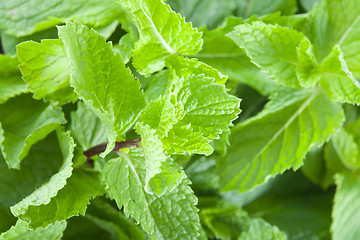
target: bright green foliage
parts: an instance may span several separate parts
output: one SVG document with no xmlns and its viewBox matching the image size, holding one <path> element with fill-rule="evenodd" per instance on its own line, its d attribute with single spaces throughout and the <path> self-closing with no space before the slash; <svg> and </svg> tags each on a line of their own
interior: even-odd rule
<svg viewBox="0 0 360 240">
<path fill-rule="evenodd" d="M 12 213 L 16 216 L 25 215 L 29 213 L 31 206 L 36 206 L 47 205 L 53 197 L 57 195 L 59 190 L 63 188 L 66 184 L 67 180 L 72 174 L 72 164 L 73 152 L 75 145 L 73 140 L 68 132 L 66 133 L 61 130 L 56 131 L 58 135 L 58 139 L 63 157 L 63 163 L 59 170 L 59 172 L 53 175 L 46 184 L 43 185 L 31 194 L 11 208 Z M 24 218 L 23 221 L 30 221 Z M 41 227 L 46 227 L 47 223 L 46 225 Z"/>
<path fill-rule="evenodd" d="M 70 129 L 75 140 L 79 143 L 83 150 L 86 150 L 99 144 L 106 142 L 106 129 L 94 112 L 93 112 L 82 102 L 78 102 L 76 111 L 71 112 L 71 120 Z"/>
<path fill-rule="evenodd" d="M 97 115 L 107 128 L 109 143 L 107 149 L 104 155 L 110 152 L 113 148 L 116 141 L 124 140 L 124 134 L 132 125 L 136 120 L 139 113 L 145 104 L 144 96 L 140 89 L 139 83 L 132 75 L 129 69 L 125 67 L 119 55 L 114 53 L 110 44 L 106 42 L 104 38 L 96 32 L 79 23 L 67 23 L 66 26 L 59 27 L 59 35 L 64 44 L 67 55 L 70 61 L 71 70 L 71 85 L 79 96 Z"/>
<path fill-rule="evenodd" d="M 332 215 L 333 221 L 331 228 L 332 234 L 334 240 L 347 239 L 358 239 L 360 236 L 360 230 L 358 227 L 358 221 L 360 213 L 359 203 L 358 199 L 360 198 L 360 181 L 359 177 L 350 173 L 345 174 L 340 174 L 336 175 L 336 182 L 337 188 L 334 199 L 334 203 Z"/>
<path fill-rule="evenodd" d="M 143 152 L 139 149 L 133 149 L 127 154 L 123 152 L 119 153 L 120 157 L 109 161 L 105 166 L 103 172 L 104 179 L 111 197 L 115 199 L 119 208 L 124 208 L 124 213 L 133 217 L 142 227 L 148 234 L 151 239 L 194 239 L 199 236 L 200 223 L 195 206 L 197 199 L 188 185 L 190 181 L 185 177 L 177 188 L 167 192 L 160 197 L 150 194 L 145 191 L 145 178 L 146 170 L 143 163 L 144 159 Z"/>
<path fill-rule="evenodd" d="M 333 50 L 324 60 L 321 65 L 322 77 L 320 84 L 325 90 L 331 99 L 341 102 L 353 103 L 360 104 L 360 83 L 356 80 L 351 71 L 349 71 L 341 51 L 336 45 Z"/>
<path fill-rule="evenodd" d="M 0 236 L 0 240 L 27 240 L 31 239 L 44 240 L 60 240 L 67 225 L 66 222 L 67 221 L 57 222 L 54 224 L 48 226 L 48 227 L 36 230 L 29 230 L 26 223 L 20 220 L 18 220 L 15 226 L 14 226 L 6 232 L 2 233 Z"/>
<path fill-rule="evenodd" d="M 180 14 L 173 12 L 169 6 L 160 0 L 123 0 L 119 1 L 121 5 L 132 17 L 139 31 L 140 37 L 139 41 L 135 43 L 134 54 L 134 66 L 139 69 L 140 73 L 147 75 L 162 69 L 165 64 L 164 59 L 169 56 L 175 54 L 189 55 L 194 54 L 200 50 L 202 45 L 201 34 L 198 30 L 192 27 L 191 23 L 186 23 Z"/>
<path fill-rule="evenodd" d="M 300 87 L 300 83 L 297 79 L 298 54 L 296 49 L 302 41 L 306 39 L 305 35 L 300 32 L 287 28 L 274 25 L 267 25 L 261 22 L 254 22 L 251 24 L 245 24 L 237 26 L 233 32 L 227 34 L 236 44 L 245 49 L 251 60 L 271 77 L 275 81 L 283 85 L 291 87 Z"/>
<path fill-rule="evenodd" d="M 19 70 L 17 66 L 18 65 L 18 61 L 14 58 L 8 57 L 10 56 L 0 55 L 0 104 L 5 102 L 8 99 L 22 93 L 27 92 L 27 84 L 25 83 L 21 80 L 21 76 Z"/>
<path fill-rule="evenodd" d="M 314 144 L 320 145 L 329 138 L 333 131 L 341 125 L 344 119 L 343 112 L 340 105 L 332 103 L 320 89 L 315 89 L 314 91 L 296 90 L 285 90 L 272 99 L 261 113 L 254 117 L 249 119 L 233 128 L 230 137 L 231 144 L 228 150 L 227 155 L 221 162 L 220 170 L 221 172 L 221 183 L 223 190 L 231 190 L 246 191 L 258 184 L 265 182 L 269 175 L 272 176 L 282 172 L 289 168 L 298 169 L 302 164 L 303 160 L 311 145 Z"/>
<path fill-rule="evenodd" d="M 296 6 L 296 1 L 294 0 L 241 0 L 237 1 L 238 6 L 237 13 L 240 16 L 245 18 L 249 17 L 254 14 L 258 15 L 262 15 L 267 14 L 272 12 L 281 11 L 283 15 L 284 14 L 291 14 L 295 13 L 297 7 Z"/>
<path fill-rule="evenodd" d="M 14 211 L 18 209 L 17 205 L 11 208 L 14 215 L 15 215 L 24 221 L 28 222 L 28 226 L 33 229 L 36 229 L 40 227 L 45 227 L 54 222 L 65 220 L 73 216 L 76 216 L 80 214 L 84 215 L 88 204 L 89 204 L 91 199 L 101 195 L 104 193 L 104 189 L 100 182 L 101 181 L 99 173 L 92 170 L 79 169 L 74 171 L 73 175 L 67 180 L 67 184 L 60 190 L 58 191 L 56 196 L 49 198 L 47 203 L 38 206 L 34 205 L 28 206 L 26 212 L 20 214 Z"/>
<path fill-rule="evenodd" d="M 7 33 L 19 37 L 32 34 L 32 33 L 44 30 L 68 20 L 75 20 L 83 22 L 92 26 L 102 26 L 110 24 L 121 12 L 112 0 L 62 0 L 50 0 L 45 2 L 38 0 L 33 1 L 21 0 L 8 1 L 6 0 L 1 0 L 0 3 L 1 7 L 0 12 L 0 28 L 5 28 Z"/>
<path fill-rule="evenodd" d="M 167 157 L 164 153 L 163 147 L 161 141 L 156 134 L 156 131 L 152 129 L 147 125 L 144 126 L 139 124 L 136 128 L 142 139 L 140 145 L 144 149 L 145 167 L 146 171 L 145 178 L 145 185 L 144 189 L 150 193 L 155 193 L 157 197 L 161 197 L 165 192 L 170 192 L 181 183 L 183 178 L 186 177 L 183 173 L 174 168 L 170 165 L 172 160 Z"/>
<path fill-rule="evenodd" d="M 66 121 L 60 108 L 53 105 L 49 105 L 39 101 L 32 100 L 29 95 L 23 95 L 10 99 L 4 104 L 0 105 L 0 113 L 1 111 L 0 120 L 0 145 L 2 153 L 7 163 L 10 168 L 20 168 L 20 162 L 27 154 L 32 145 L 44 138 L 52 131 L 57 128 L 60 124 L 64 124 Z M 21 111 L 14 113 L 14 109 L 21 109 Z"/>
<path fill-rule="evenodd" d="M 69 101 L 73 102 L 77 100 L 77 96 L 69 86 L 70 75 L 69 66 L 68 68 L 69 63 L 63 47 L 63 43 L 58 39 L 52 40 L 43 40 L 40 44 L 32 41 L 25 42 L 17 45 L 17 52 L 20 63 L 20 67 L 24 81 L 28 83 L 30 91 L 34 92 L 33 98 L 38 99 L 44 98 L 50 100 L 58 101 L 62 103 Z"/>
<path fill-rule="evenodd" d="M 250 224 L 249 229 L 243 233 L 242 234 L 240 238 L 237 239 L 242 240 L 251 240 L 255 239 L 262 240 L 287 240 L 287 237 L 285 233 L 280 231 L 276 226 L 273 226 L 261 219 L 254 219 Z"/>
</svg>

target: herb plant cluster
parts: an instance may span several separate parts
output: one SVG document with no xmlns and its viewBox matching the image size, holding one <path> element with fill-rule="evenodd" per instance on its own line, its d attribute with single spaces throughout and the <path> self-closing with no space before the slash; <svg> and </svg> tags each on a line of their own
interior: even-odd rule
<svg viewBox="0 0 360 240">
<path fill-rule="evenodd" d="M 58 0 L 0 0 L 0 34 L 1 38 L 0 77 L 0 239 L 175 239 L 304 240 L 313 239 L 360 240 L 360 117 L 360 0 L 205 0 Z"/>
</svg>

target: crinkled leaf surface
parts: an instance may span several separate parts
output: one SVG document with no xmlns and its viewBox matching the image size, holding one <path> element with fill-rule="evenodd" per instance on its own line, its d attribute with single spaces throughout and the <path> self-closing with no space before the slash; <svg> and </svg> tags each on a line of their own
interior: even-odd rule
<svg viewBox="0 0 360 240">
<path fill-rule="evenodd" d="M 71 113 L 71 118 L 70 129 L 74 138 L 81 146 L 83 150 L 87 150 L 90 148 L 102 143 L 106 142 L 106 127 L 102 124 L 100 120 L 93 111 L 89 109 L 85 103 L 79 101 L 77 105 L 77 110 L 72 112 Z"/>
<path fill-rule="evenodd" d="M 275 25 L 268 25 L 259 21 L 258 21 L 247 24 L 238 25 L 233 32 L 227 34 L 235 43 L 246 50 L 246 52 L 252 61 L 254 63 L 270 76 L 273 80 L 283 85 L 291 87 L 301 87 L 299 81 L 297 78 L 297 65 L 299 65 L 297 47 L 302 40 L 306 39 L 304 34 L 295 30 Z"/>
<path fill-rule="evenodd" d="M 144 167 L 144 158 L 142 150 L 137 148 L 130 150 L 129 154 L 121 153 L 120 157 L 109 161 L 105 166 L 103 172 L 103 176 L 109 192 L 110 196 L 115 199 L 119 208 L 123 208 L 125 214 L 133 217 L 149 235 L 150 239 L 196 239 L 199 235 L 200 224 L 195 205 L 197 203 L 197 199 L 188 185 L 190 181 L 185 177 L 177 188 L 167 192 L 160 197 L 150 194 L 145 191 L 145 177 L 146 171 Z"/>
<path fill-rule="evenodd" d="M 0 113 L 1 111 L 0 122 L 1 126 L 0 131 L 0 142 L 1 150 L 7 163 L 10 168 L 19 168 L 21 160 L 25 158 L 32 145 L 44 138 L 52 131 L 57 128 L 60 124 L 64 124 L 66 121 L 60 107 L 46 104 L 43 102 L 34 100 L 28 95 L 22 95 L 11 99 L 0 106 Z M 13 112 L 15 108 L 17 111 Z"/>
<path fill-rule="evenodd" d="M 107 128 L 109 143 L 105 154 L 110 152 L 114 147 L 116 141 L 120 141 L 125 139 L 125 133 L 137 119 L 139 113 L 145 105 L 145 99 L 139 83 L 132 75 L 130 70 L 124 65 L 119 55 L 114 53 L 112 49 L 111 43 L 106 43 L 106 39 L 96 32 L 96 31 L 76 22 L 68 22 L 65 26 L 59 27 L 59 35 L 64 43 L 66 53 L 70 61 L 71 85 L 75 90 L 81 99 L 93 110 Z"/>
<path fill-rule="evenodd" d="M 121 14 L 121 9 L 117 8 L 115 2 L 111 0 L 50 0 L 45 2 L 40 0 L 34 0 L 30 1 L 24 0 L 15 0 L 13 1 L 1 0 L 0 5 L 2 6 L 0 10 L 0 28 L 5 28 L 7 33 L 19 37 L 32 34 L 32 33 L 47 29 L 68 20 L 75 20 L 83 22 L 92 26 L 102 26 L 110 24 L 116 18 Z"/>
<path fill-rule="evenodd" d="M 27 223 L 20 220 L 18 220 L 15 226 L 14 226 L 6 232 L 2 233 L 0 236 L 0 240 L 30 240 L 34 239 L 39 240 L 58 240 L 62 238 L 63 232 L 67 226 L 66 221 L 58 222 L 55 223 L 46 227 L 47 228 L 43 228 L 36 230 L 29 230 L 27 226 Z"/>
<path fill-rule="evenodd" d="M 54 174 L 47 183 L 43 184 L 40 188 L 36 189 L 33 193 L 28 196 L 15 205 L 11 207 L 11 210 L 14 215 L 19 217 L 23 220 L 29 222 L 29 219 L 22 218 L 22 216 L 28 214 L 32 206 L 38 207 L 39 206 L 48 204 L 53 197 L 57 195 L 59 190 L 63 188 L 66 184 L 67 180 L 72 174 L 72 163 L 73 153 L 75 145 L 73 140 L 69 132 L 66 133 L 62 130 L 57 130 L 58 139 L 63 157 L 63 163 L 58 173 Z M 46 225 L 41 227 L 46 227 Z"/>
<path fill-rule="evenodd" d="M 320 89 L 312 90 L 284 90 L 270 101 L 262 112 L 233 128 L 230 137 L 230 144 L 227 154 L 220 164 L 221 184 L 222 190 L 237 190 L 242 192 L 252 188 L 256 185 L 264 182 L 268 177 L 281 173 L 290 168 L 296 169 L 300 167 L 306 154 L 309 150 L 311 145 L 315 144 L 319 145 L 326 141 L 336 129 L 340 127 L 344 119 L 343 110 L 339 104 L 332 103 Z"/>
<path fill-rule="evenodd" d="M 169 164 L 172 160 L 167 158 L 169 157 L 165 155 L 163 148 L 162 142 L 156 134 L 156 130 L 152 129 L 147 125 L 138 124 L 136 127 L 137 131 L 141 136 L 141 142 L 138 144 L 143 148 L 144 152 L 145 166 L 146 171 L 145 178 L 145 185 L 144 189 L 150 193 L 155 193 L 158 198 L 166 192 L 170 192 L 182 182 L 182 179 L 186 177 L 186 176 L 183 172 L 178 170 L 170 165 Z"/>
<path fill-rule="evenodd" d="M 27 85 L 21 78 L 20 73 L 18 67 L 18 62 L 16 58 L 13 58 L 9 56 L 1 55 L 0 56 L 0 104 L 4 102 L 8 99 L 17 95 L 28 91 L 27 89 Z"/>
<path fill-rule="evenodd" d="M 326 91 L 330 98 L 336 101 L 341 102 L 360 104 L 360 84 L 349 69 L 341 51 L 336 45 L 331 53 L 325 58 L 320 67 L 322 72 L 322 78 L 320 82 L 321 87 Z"/>
<path fill-rule="evenodd" d="M 333 208 L 332 217 L 333 221 L 331 226 L 332 236 L 334 240 L 347 239 L 358 239 L 360 236 L 360 230 L 358 227 L 358 221 L 360 214 L 360 203 L 358 200 L 360 197 L 360 180 L 358 176 L 349 173 L 345 174 L 338 174 L 335 179 L 337 187 L 334 199 L 334 204 Z"/>
<path fill-rule="evenodd" d="M 250 222 L 249 228 L 247 231 L 243 232 L 240 238 L 237 239 L 242 240 L 251 240 L 255 239 L 262 240 L 287 240 L 287 237 L 285 233 L 279 230 L 279 228 L 275 226 L 273 226 L 265 221 L 261 219 L 255 219 Z"/>
<path fill-rule="evenodd" d="M 47 100 L 59 101 L 61 103 L 65 103 L 69 101 L 75 102 L 78 98 L 76 94 L 70 86 L 70 79 L 69 62 L 64 50 L 62 41 L 58 39 L 51 40 L 42 40 L 40 44 L 32 41 L 23 42 L 17 46 L 17 55 L 20 62 L 20 68 L 25 82 L 29 84 L 30 91 L 34 92 L 33 98 L 38 99 L 44 98 Z"/>
<path fill-rule="evenodd" d="M 134 57 L 134 66 L 139 69 L 140 73 L 147 75 L 162 69 L 165 65 L 164 59 L 169 56 L 175 54 L 189 55 L 194 54 L 200 50 L 202 45 L 201 34 L 198 30 L 192 27 L 191 23 L 186 23 L 179 13 L 177 14 L 171 10 L 170 6 L 160 0 L 120 0 L 119 2 L 132 18 L 136 25 L 139 31 L 140 37 L 139 41 L 135 45 L 133 59 Z"/>
</svg>

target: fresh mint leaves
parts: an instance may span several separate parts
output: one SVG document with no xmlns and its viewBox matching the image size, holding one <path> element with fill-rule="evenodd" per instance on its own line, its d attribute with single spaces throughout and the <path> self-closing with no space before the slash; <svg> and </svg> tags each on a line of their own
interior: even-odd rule
<svg viewBox="0 0 360 240">
<path fill-rule="evenodd" d="M 359 199 L 360 93 L 360 0 L 300 0 L 253 1 L 179 0 L 52 0 L 46 1 L 0 0 L 0 178 L 0 239 L 180 239 L 301 240 L 314 239 L 355 240 L 359 239 L 358 206 Z"/>
</svg>

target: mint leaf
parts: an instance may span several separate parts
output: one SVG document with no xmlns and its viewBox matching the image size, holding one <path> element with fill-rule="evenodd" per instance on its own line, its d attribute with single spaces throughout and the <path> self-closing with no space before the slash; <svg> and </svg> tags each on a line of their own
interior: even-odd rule
<svg viewBox="0 0 360 240">
<path fill-rule="evenodd" d="M 334 199 L 334 203 L 332 215 L 333 221 L 331 228 L 333 240 L 344 239 L 357 239 L 360 235 L 359 228 L 356 227 L 358 222 L 357 220 L 360 213 L 358 208 L 359 203 L 357 200 L 360 196 L 359 185 L 360 187 L 360 179 L 356 176 L 350 173 L 346 174 L 337 174 L 335 178 L 337 187 Z"/>
<path fill-rule="evenodd" d="M 10 98 L 20 94 L 28 91 L 27 88 L 27 84 L 22 81 L 18 67 L 18 62 L 15 58 L 9 57 L 11 56 L 0 55 L 0 104 L 3 103 Z"/>
<path fill-rule="evenodd" d="M 145 100 L 138 81 L 132 76 L 131 71 L 123 64 L 119 55 L 114 53 L 110 43 L 106 43 L 105 39 L 95 31 L 77 22 L 68 22 L 65 26 L 59 27 L 59 36 L 64 43 L 66 53 L 70 61 L 71 70 L 71 77 L 70 82 L 75 91 L 79 96 L 96 114 L 107 128 L 109 143 L 104 155 L 110 152 L 115 146 L 115 141 L 120 141 L 125 139 L 125 133 L 132 125 L 136 120 L 140 112 L 145 105 Z"/>
<path fill-rule="evenodd" d="M 313 144 L 320 145 L 326 141 L 337 128 L 340 127 L 344 119 L 343 111 L 340 105 L 331 102 L 323 92 L 319 89 L 309 91 L 301 90 L 284 90 L 268 103 L 262 112 L 233 128 L 229 139 L 230 143 L 226 157 L 221 161 L 219 170 L 221 174 L 221 188 L 224 190 L 230 190 L 245 191 L 265 181 L 268 177 L 281 173 L 290 168 L 297 169 L 302 165 L 304 157 Z M 258 126 L 262 126 L 260 132 Z"/>
<path fill-rule="evenodd" d="M 92 0 L 88 1 L 80 0 L 53 0 L 45 2 L 37 0 L 32 2 L 19 0 L 15 0 L 10 2 L 2 1 L 2 7 L 0 10 L 0 28 L 4 28 L 6 33 L 18 37 L 32 34 L 32 33 L 44 30 L 68 20 L 77 20 L 96 27 L 110 24 L 121 12 L 113 1 L 109 0 Z"/>
<path fill-rule="evenodd" d="M 66 121 L 60 108 L 51 104 L 49 105 L 39 101 L 35 101 L 28 95 L 22 95 L 9 100 L 0 106 L 0 112 L 2 113 L 0 117 L 0 145 L 2 153 L 9 167 L 19 169 L 21 160 L 25 158 L 32 145 L 44 138 L 51 132 L 57 128 L 60 124 L 64 124 Z M 14 109 L 21 109 L 21 111 L 17 111 L 14 115 Z"/>
<path fill-rule="evenodd" d="M 121 152 L 119 158 L 113 159 L 106 163 L 103 172 L 103 177 L 108 189 L 110 196 L 115 199 L 119 208 L 123 208 L 124 212 L 127 216 L 131 215 L 142 227 L 148 234 L 151 239 L 174 239 L 178 238 L 185 239 L 196 239 L 199 235 L 200 224 L 195 205 L 197 200 L 190 187 L 188 186 L 189 180 L 185 177 L 180 184 L 170 192 L 167 192 L 160 197 L 150 194 L 145 191 L 145 178 L 146 170 L 143 163 L 143 152 L 139 149 L 131 149 L 129 154 Z"/>
<path fill-rule="evenodd" d="M 341 102 L 360 104 L 360 83 L 355 78 L 352 73 L 348 68 L 341 51 L 338 46 L 335 46 L 332 51 L 323 61 L 320 67 L 323 75 L 320 82 L 321 86 L 326 92 L 330 98 L 336 101 Z"/>
<path fill-rule="evenodd" d="M 275 25 L 268 25 L 259 21 L 257 21 L 250 24 L 244 24 L 237 26 L 233 32 L 227 34 L 236 44 L 245 49 L 247 54 L 253 62 L 271 77 L 275 81 L 285 86 L 294 87 L 300 87 L 301 84 L 297 78 L 298 54 L 296 49 L 302 41 L 306 39 L 304 34 L 295 30 Z"/>
<path fill-rule="evenodd" d="M 191 23 L 186 23 L 182 17 L 171 10 L 170 6 L 164 3 L 160 0 L 120 0 L 121 5 L 133 19 L 139 31 L 140 39 L 135 45 L 133 59 L 134 57 L 134 66 L 139 69 L 140 73 L 147 75 L 160 70 L 165 66 L 165 58 L 171 55 L 177 54 L 188 55 L 194 54 L 200 50 L 202 44 L 201 33 L 192 27 Z"/>
<path fill-rule="evenodd" d="M 70 113 L 71 119 L 70 129 L 75 140 L 79 143 L 83 150 L 87 150 L 90 148 L 102 143 L 106 142 L 106 130 L 104 126 L 94 112 L 89 109 L 85 103 L 79 101 L 77 105 L 77 110 Z"/>
<path fill-rule="evenodd" d="M 242 17 L 247 18 L 254 14 L 259 15 L 259 16 L 278 11 L 281 11 L 282 14 L 291 14 L 295 13 L 296 9 L 296 1 L 292 0 L 241 0 L 239 1 L 238 2 L 237 15 L 241 16 Z"/>
<path fill-rule="evenodd" d="M 21 216 L 27 213 L 31 206 L 39 206 L 48 204 L 53 197 L 57 195 L 59 190 L 63 188 L 66 184 L 67 179 L 71 176 L 72 172 L 72 163 L 73 153 L 75 145 L 73 140 L 71 137 L 69 132 L 65 132 L 62 130 L 57 130 L 58 139 L 63 157 L 63 163 L 58 173 L 54 174 L 47 183 L 43 185 L 31 194 L 15 205 L 11 209 L 12 213 L 16 216 Z M 26 219 L 22 219 L 26 221 L 30 221 Z M 46 225 L 42 227 L 46 227 Z"/>
<path fill-rule="evenodd" d="M 69 101 L 74 103 L 77 99 L 77 96 L 69 86 L 70 74 L 69 67 L 68 69 L 69 62 L 64 50 L 63 43 L 58 38 L 53 40 L 43 40 L 39 43 L 30 41 L 21 43 L 22 44 L 17 45 L 17 55 L 20 62 L 21 63 L 19 67 L 22 73 L 24 81 L 29 84 L 29 91 L 34 92 L 33 99 L 39 99 L 44 98 L 48 100 L 58 101 L 63 104 Z"/>
<path fill-rule="evenodd" d="M 57 240 L 62 238 L 63 232 L 65 229 L 67 225 L 65 221 L 60 222 L 56 222 L 56 223 L 45 228 L 40 229 L 36 230 L 29 230 L 26 223 L 20 220 L 18 220 L 15 226 L 14 226 L 6 232 L 2 233 L 0 236 L 0 240 L 29 240 L 33 239 L 42 240 Z"/>
<path fill-rule="evenodd" d="M 145 166 L 146 171 L 145 178 L 145 185 L 144 189 L 150 193 L 155 193 L 157 197 L 161 196 L 166 192 L 170 192 L 187 176 L 182 172 L 178 171 L 169 164 L 172 160 L 167 157 L 163 151 L 162 143 L 156 134 L 155 130 L 150 128 L 148 125 L 144 125 L 138 124 L 136 127 L 137 131 L 141 136 L 141 142 L 138 144 L 143 148 L 144 152 Z"/>
<path fill-rule="evenodd" d="M 70 178 L 69 177 L 66 184 L 62 189 L 58 191 L 56 196 L 49 198 L 47 203 L 40 205 L 29 205 L 26 212 L 21 213 L 16 210 L 20 207 L 17 205 L 11 208 L 14 215 L 27 222 L 29 227 L 33 229 L 36 229 L 40 227 L 45 227 L 57 221 L 61 221 L 80 214 L 84 215 L 88 204 L 89 204 L 91 199 L 101 195 L 104 193 L 104 189 L 100 182 L 100 174 L 93 170 L 77 169 Z"/>
<path fill-rule="evenodd" d="M 279 228 L 275 226 L 273 226 L 265 221 L 261 219 L 255 219 L 251 221 L 251 222 L 248 230 L 243 233 L 242 234 L 240 238 L 237 239 L 242 240 L 251 240 L 255 239 L 264 240 L 287 240 L 287 237 L 285 233 L 279 230 Z"/>
</svg>

